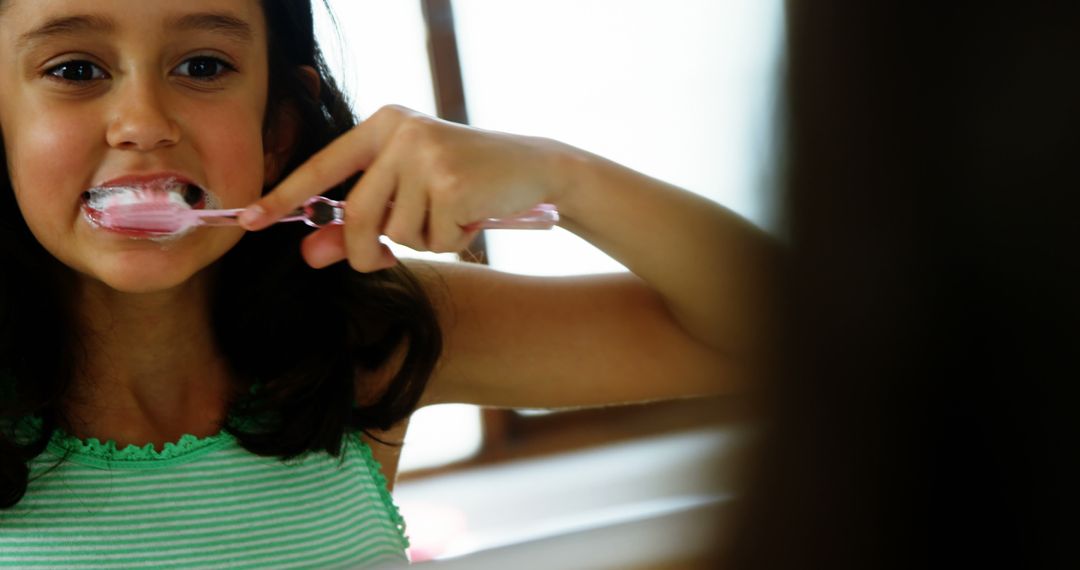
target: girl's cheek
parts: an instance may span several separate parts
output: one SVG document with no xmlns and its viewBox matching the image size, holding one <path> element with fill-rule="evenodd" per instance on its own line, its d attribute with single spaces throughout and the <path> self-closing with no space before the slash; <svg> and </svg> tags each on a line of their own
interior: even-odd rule
<svg viewBox="0 0 1080 570">
<path fill-rule="evenodd" d="M 95 109 L 84 105 L 52 104 L 41 101 L 26 100 L 30 97 L 21 97 L 22 102 L 26 105 L 18 105 L 17 109 L 21 108 L 16 119 L 14 131 L 20 140 L 16 140 L 17 148 L 24 148 L 33 153 L 62 151 L 73 145 L 80 146 L 91 137 L 91 131 L 99 131 L 101 119 Z M 94 136 L 100 136 L 99 132 L 94 132 Z"/>
<path fill-rule="evenodd" d="M 202 155 L 203 167 L 210 178 L 209 182 L 223 188 L 233 189 L 232 196 L 224 197 L 237 207 L 245 206 L 260 196 L 264 182 L 264 161 L 261 120 L 251 115 L 251 110 L 246 108 L 246 112 L 220 116 L 221 120 L 204 123 L 201 138 L 204 143 Z"/>
<path fill-rule="evenodd" d="M 53 120 L 43 120 L 32 126 L 28 131 L 26 147 L 33 154 L 27 158 L 39 166 L 50 164 L 57 165 L 70 163 L 75 164 L 85 161 L 97 141 L 104 137 L 91 121 L 75 116 L 70 118 L 58 117 Z"/>
<path fill-rule="evenodd" d="M 78 240 L 71 239 L 82 217 L 80 206 L 82 192 L 93 182 L 103 155 L 101 151 L 104 134 L 100 127 L 100 118 L 91 113 L 54 107 L 21 116 L 11 131 L 9 151 L 9 171 L 19 208 L 26 223 L 38 242 L 55 257 L 68 266 L 81 270 L 86 267 L 78 252 Z"/>
<path fill-rule="evenodd" d="M 93 142 L 95 135 L 93 125 L 82 116 L 52 116 L 21 124 L 15 131 L 15 139 L 9 148 L 10 173 L 24 214 L 28 219 L 37 217 L 34 213 L 44 210 L 46 205 L 74 208 L 83 187 L 93 174 Z"/>
</svg>

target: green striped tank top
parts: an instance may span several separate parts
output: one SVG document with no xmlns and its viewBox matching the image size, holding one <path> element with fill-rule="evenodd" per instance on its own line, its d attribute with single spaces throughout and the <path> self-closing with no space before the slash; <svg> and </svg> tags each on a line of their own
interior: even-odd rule
<svg viewBox="0 0 1080 570">
<path fill-rule="evenodd" d="M 0 511 L 0 567 L 37 568 L 347 568 L 406 563 L 404 525 L 369 447 L 356 436 L 350 436 L 341 457 L 312 453 L 290 461 L 257 456 L 241 448 L 233 436 L 223 432 L 205 439 L 188 435 L 158 452 L 152 446 L 117 449 L 113 442 L 84 441 L 58 433 L 49 444 L 48 449 L 31 463 L 31 480 L 25 496 L 15 507 Z"/>
</svg>

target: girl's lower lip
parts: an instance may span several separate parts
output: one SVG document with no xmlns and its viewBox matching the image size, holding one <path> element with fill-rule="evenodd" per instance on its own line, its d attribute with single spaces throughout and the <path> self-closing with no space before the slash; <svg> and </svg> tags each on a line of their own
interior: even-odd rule
<svg viewBox="0 0 1080 570">
<path fill-rule="evenodd" d="M 165 234 L 153 232 L 139 231 L 135 230 L 110 228 L 100 227 L 102 230 L 132 238 L 141 238 L 145 239 L 156 238 L 162 238 L 172 234 Z"/>
</svg>

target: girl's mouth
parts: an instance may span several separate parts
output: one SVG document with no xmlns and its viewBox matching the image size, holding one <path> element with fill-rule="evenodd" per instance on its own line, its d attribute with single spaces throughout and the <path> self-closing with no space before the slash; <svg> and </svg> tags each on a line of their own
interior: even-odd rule
<svg viewBox="0 0 1080 570">
<path fill-rule="evenodd" d="M 149 231 L 115 227 L 107 223 L 105 214 L 111 207 L 141 204 L 155 204 L 167 203 L 191 209 L 203 209 L 219 207 L 217 197 L 195 184 L 172 176 L 145 182 L 97 186 L 83 193 L 81 208 L 86 219 L 94 227 L 134 238 L 159 240 L 176 238 L 187 233 Z"/>
</svg>

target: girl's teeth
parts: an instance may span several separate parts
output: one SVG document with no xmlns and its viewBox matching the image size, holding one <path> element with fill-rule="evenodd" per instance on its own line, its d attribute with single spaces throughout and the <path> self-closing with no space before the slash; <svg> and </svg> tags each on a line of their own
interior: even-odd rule
<svg viewBox="0 0 1080 570">
<path fill-rule="evenodd" d="M 93 188 L 84 193 L 82 198 L 87 207 L 98 210 L 103 210 L 111 206 L 128 204 L 154 202 L 168 202 L 180 204 L 189 207 L 204 206 L 207 201 L 205 192 L 197 186 L 172 180 L 137 186 L 125 186 L 99 187 Z"/>
</svg>

